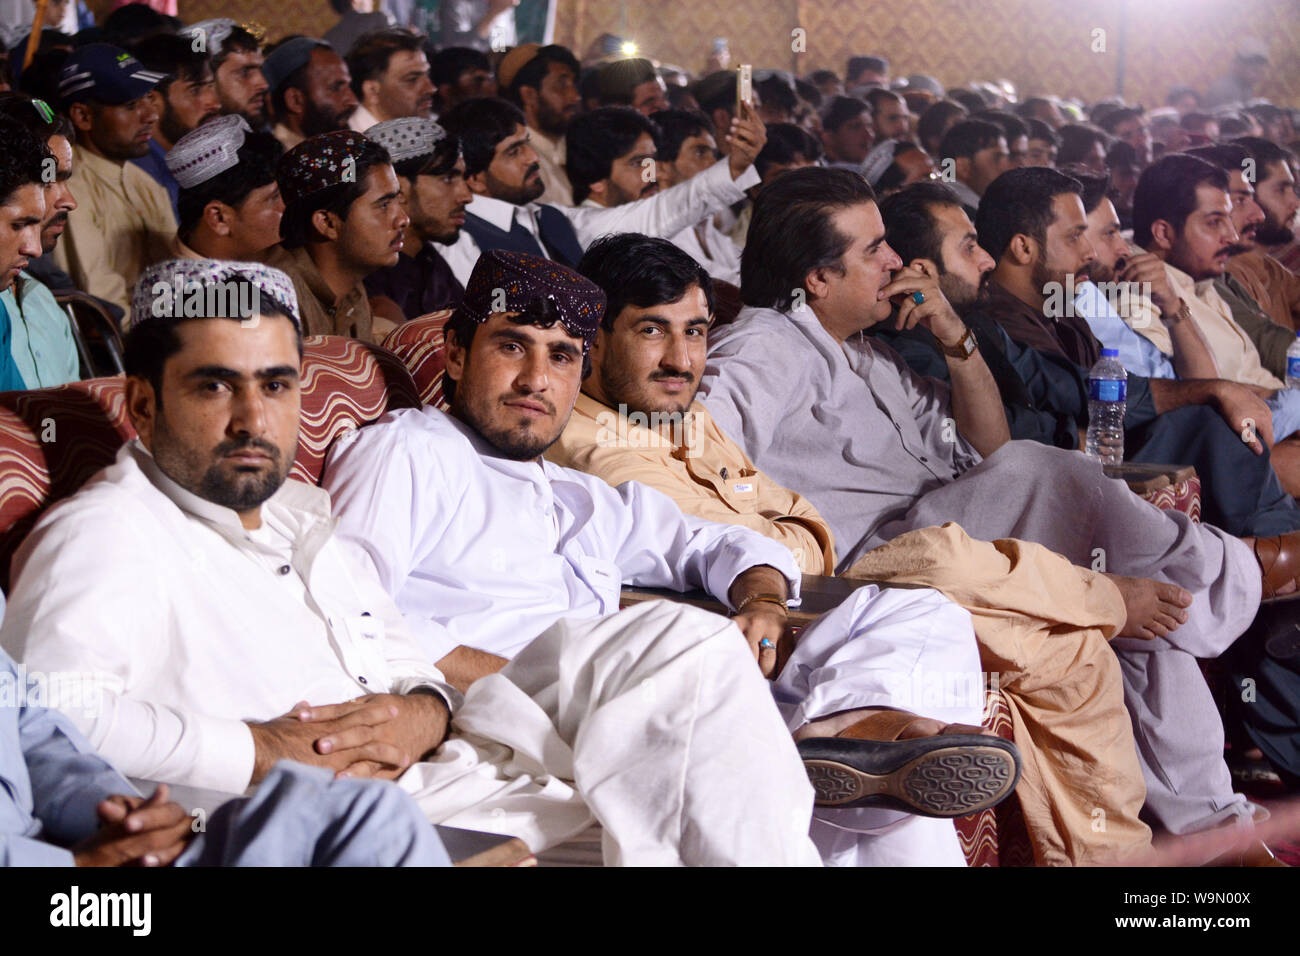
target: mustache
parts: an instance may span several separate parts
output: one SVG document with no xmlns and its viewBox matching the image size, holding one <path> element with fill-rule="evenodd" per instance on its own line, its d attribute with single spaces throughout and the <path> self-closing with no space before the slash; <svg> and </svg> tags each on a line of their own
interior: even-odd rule
<svg viewBox="0 0 1300 956">
<path fill-rule="evenodd" d="M 525 179 L 532 177 L 532 176 L 540 174 L 540 163 L 535 163 L 530 165 L 525 174 Z"/>
<path fill-rule="evenodd" d="M 278 464 L 281 456 L 280 449 L 266 440 L 246 436 L 241 439 L 230 439 L 219 444 L 214 450 L 214 454 L 219 458 L 236 452 L 254 449 L 265 452 L 274 463 Z"/>
<path fill-rule="evenodd" d="M 680 379 L 689 384 L 695 381 L 695 376 L 691 372 L 683 370 L 679 371 L 675 370 L 663 370 L 650 374 L 649 381 L 659 381 L 671 379 Z"/>
<path fill-rule="evenodd" d="M 556 411 L 554 404 L 544 397 L 535 394 L 523 395 L 512 393 L 502 400 L 505 402 L 514 401 L 527 401 L 539 404 L 543 406 L 548 414 L 554 415 Z"/>
</svg>

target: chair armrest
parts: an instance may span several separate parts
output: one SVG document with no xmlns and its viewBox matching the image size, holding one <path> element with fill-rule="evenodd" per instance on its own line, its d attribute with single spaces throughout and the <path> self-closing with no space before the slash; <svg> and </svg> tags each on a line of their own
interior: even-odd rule
<svg viewBox="0 0 1300 956">
<path fill-rule="evenodd" d="M 836 607 L 853 591 L 872 582 L 856 579 L 804 574 L 801 581 L 801 602 L 788 610 L 790 624 L 795 627 L 805 626 L 824 613 Z M 723 603 L 701 590 L 682 592 L 657 588 L 623 587 L 620 604 L 625 607 L 650 600 L 663 599 L 697 606 L 725 616 L 730 612 Z"/>
</svg>

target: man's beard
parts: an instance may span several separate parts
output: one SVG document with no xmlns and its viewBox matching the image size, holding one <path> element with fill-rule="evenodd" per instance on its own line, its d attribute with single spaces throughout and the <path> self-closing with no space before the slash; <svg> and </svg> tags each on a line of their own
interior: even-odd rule
<svg viewBox="0 0 1300 956">
<path fill-rule="evenodd" d="M 509 186 L 492 175 L 490 171 L 485 171 L 485 180 L 489 196 L 514 205 L 524 205 L 540 197 L 545 190 L 545 183 L 539 178 L 531 181 L 536 185 L 530 185 L 530 179 L 535 171 L 540 172 L 540 164 L 535 164 L 528 169 L 520 186 Z"/>
<path fill-rule="evenodd" d="M 42 228 L 42 250 L 43 254 L 48 254 L 54 251 L 60 238 L 62 233 L 51 235 L 47 241 L 46 235 L 46 231 L 53 226 L 62 222 L 66 227 L 68 216 L 68 211 L 60 211 L 53 216 Z"/>
<path fill-rule="evenodd" d="M 610 406 L 622 414 L 640 413 L 644 415 L 684 415 L 691 406 L 698 389 L 698 383 L 692 372 L 685 370 L 658 370 L 649 376 L 647 381 L 652 382 L 667 378 L 681 378 L 693 387 L 689 395 L 682 395 L 677 403 L 655 408 L 647 407 L 644 398 L 637 398 L 635 394 L 643 383 L 610 361 L 612 354 L 607 354 L 600 367 L 601 385 Z"/>
<path fill-rule="evenodd" d="M 182 137 L 193 130 L 187 127 L 178 120 L 176 113 L 169 104 L 165 104 L 159 123 L 158 132 L 169 142 L 174 144 Z M 220 116 L 220 111 L 214 110 L 200 118 L 196 127 Z"/>
<path fill-rule="evenodd" d="M 266 440 L 247 438 L 224 441 L 214 448 L 211 456 L 218 458 L 242 450 L 255 448 L 271 457 L 270 468 L 255 475 L 246 473 L 233 480 L 216 464 L 212 464 L 200 475 L 195 474 L 202 465 L 180 447 L 160 410 L 155 425 L 153 455 L 160 469 L 188 491 L 210 502 L 240 512 L 250 511 L 272 497 L 285 480 L 281 451 Z"/>
<path fill-rule="evenodd" d="M 1269 218 L 1264 222 L 1259 224 L 1256 231 L 1255 239 L 1258 244 L 1268 246 L 1283 245 L 1292 241 L 1295 237 L 1295 232 L 1293 228 L 1276 223 L 1273 219 Z"/>
<path fill-rule="evenodd" d="M 551 108 L 544 100 L 539 100 L 537 122 L 540 131 L 554 137 L 560 137 L 565 135 L 572 116 L 564 111 Z"/>
<path fill-rule="evenodd" d="M 625 190 L 611 179 L 606 181 L 606 193 L 609 207 L 621 206 L 655 194 L 657 190 L 657 182 L 644 183 L 639 193 L 635 193 Z"/>
<path fill-rule="evenodd" d="M 462 391 L 459 387 L 451 403 L 451 414 L 471 427 L 504 458 L 515 461 L 530 461 L 539 458 L 560 436 L 562 428 L 549 438 L 542 437 L 523 426 L 507 429 L 496 428 L 483 421 L 461 398 Z M 531 400 L 543 403 L 554 413 L 554 405 L 545 398 L 535 397 Z"/>
<path fill-rule="evenodd" d="M 1064 291 L 1067 278 L 1065 274 L 1054 272 L 1048 268 L 1045 252 L 1041 251 L 1032 268 L 1031 275 L 1031 285 L 1044 299 L 1048 298 L 1051 292 L 1051 285 L 1059 286 Z M 1076 285 L 1088 281 L 1090 277 L 1090 267 L 1079 271 L 1074 274 L 1074 281 Z"/>
<path fill-rule="evenodd" d="M 952 274 L 945 272 L 939 278 L 940 290 L 958 315 L 963 316 L 973 311 L 987 300 L 989 282 L 991 277 L 991 272 L 982 273 L 978 286 L 974 286 Z"/>
<path fill-rule="evenodd" d="M 1114 281 L 1115 277 L 1115 269 L 1107 266 L 1097 260 L 1091 264 L 1089 275 L 1089 279 L 1095 283 L 1106 283 Z M 1077 283 L 1083 280 L 1076 280 Z"/>
<path fill-rule="evenodd" d="M 302 126 L 305 137 L 309 138 L 313 136 L 346 128 L 347 120 L 352 111 L 337 113 L 318 107 L 311 99 L 305 99 L 304 104 L 304 111 L 302 119 Z"/>
</svg>

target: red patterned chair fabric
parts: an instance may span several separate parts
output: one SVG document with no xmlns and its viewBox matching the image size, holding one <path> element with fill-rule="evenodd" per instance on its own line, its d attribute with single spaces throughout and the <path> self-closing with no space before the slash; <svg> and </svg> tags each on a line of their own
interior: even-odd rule
<svg viewBox="0 0 1300 956">
<path fill-rule="evenodd" d="M 1199 476 L 1194 475 L 1186 479 L 1144 495 L 1145 499 L 1163 510 L 1177 511 L 1186 514 L 1194 521 L 1199 523 L 1201 519 L 1201 482 Z"/>
<path fill-rule="evenodd" d="M 447 309 L 411 320 L 400 325 L 385 338 L 383 346 L 401 359 L 413 378 L 423 404 L 446 409 L 447 404 L 443 391 L 443 378 L 445 370 L 445 340 L 443 328 L 453 310 Z"/>
<path fill-rule="evenodd" d="M 318 485 L 325 456 L 335 440 L 345 432 L 378 419 L 388 410 L 421 407 L 419 393 L 406 367 L 397 357 L 383 349 L 349 338 L 337 336 L 309 336 L 304 341 L 304 359 L 302 371 L 302 410 L 298 454 L 290 476 Z"/>
<path fill-rule="evenodd" d="M 1033 866 L 1034 862 L 1032 847 L 1017 795 L 1014 794 L 996 807 L 954 820 L 960 844 L 969 867 Z M 988 690 L 986 697 L 986 706 L 982 726 L 993 731 L 1001 738 L 1014 741 L 1013 727 L 1009 709 L 1001 692 L 997 690 Z"/>
<path fill-rule="evenodd" d="M 136 436 L 125 412 L 124 379 L 117 377 L 88 380 L 48 389 L 0 393 L 0 577 L 7 589 L 11 556 L 46 507 L 76 492 L 93 474 L 113 461 L 121 444 Z M 290 476 L 316 484 L 329 446 L 341 433 L 376 419 L 390 409 L 420 406 L 417 390 L 404 365 L 390 353 L 359 341 L 335 336 L 306 337 L 302 370 L 302 419 L 298 454 Z"/>
</svg>

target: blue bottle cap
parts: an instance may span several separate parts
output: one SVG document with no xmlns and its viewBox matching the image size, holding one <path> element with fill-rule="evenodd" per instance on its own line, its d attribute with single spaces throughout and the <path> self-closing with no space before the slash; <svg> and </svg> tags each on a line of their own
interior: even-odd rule
<svg viewBox="0 0 1300 956">
<path fill-rule="evenodd" d="M 1119 354 L 1119 349 L 1103 348 L 1100 353 L 1104 357 L 1117 357 Z"/>
</svg>

